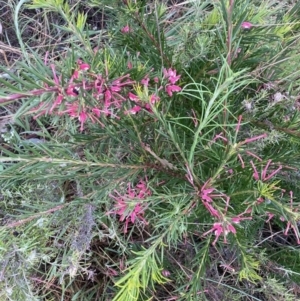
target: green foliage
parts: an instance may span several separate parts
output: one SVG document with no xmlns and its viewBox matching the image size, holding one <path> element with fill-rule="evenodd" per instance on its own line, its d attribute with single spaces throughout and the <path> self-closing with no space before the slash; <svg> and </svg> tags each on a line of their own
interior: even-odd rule
<svg viewBox="0 0 300 301">
<path fill-rule="evenodd" d="M 18 59 L 1 67 L 0 86 L 1 120 L 0 189 L 2 202 L 0 232 L 0 295 L 3 300 L 295 300 L 299 297 L 299 224 L 299 154 L 300 133 L 298 29 L 299 4 L 285 5 L 271 1 L 186 1 L 172 5 L 167 1 L 87 1 L 33 0 L 20 2 L 12 13 L 16 31 L 15 47 L 20 50 Z M 42 24 L 43 33 L 36 33 L 42 47 L 25 31 L 27 24 Z"/>
</svg>

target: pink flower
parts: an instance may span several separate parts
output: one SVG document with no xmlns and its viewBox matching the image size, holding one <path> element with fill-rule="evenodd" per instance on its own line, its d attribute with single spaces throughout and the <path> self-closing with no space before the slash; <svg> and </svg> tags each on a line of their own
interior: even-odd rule
<svg viewBox="0 0 300 301">
<path fill-rule="evenodd" d="M 230 223 L 226 222 L 222 223 L 218 222 L 219 223 L 214 223 L 212 228 L 208 231 L 203 234 L 203 236 L 205 236 L 210 233 L 213 232 L 216 237 L 213 243 L 211 244 L 215 245 L 221 234 L 223 233 L 224 237 L 224 241 L 226 244 L 226 237 L 230 232 L 234 234 L 236 234 L 236 229 Z"/>
<path fill-rule="evenodd" d="M 231 222 L 236 223 L 234 224 L 239 224 L 241 221 L 246 220 L 252 220 L 252 216 L 243 216 L 246 214 L 251 214 L 252 212 L 252 208 L 249 208 L 249 209 L 236 216 L 231 218 Z"/>
<path fill-rule="evenodd" d="M 149 99 L 151 104 L 155 104 L 156 102 L 160 101 L 160 100 L 159 96 L 158 96 L 154 94 L 152 94 Z"/>
<path fill-rule="evenodd" d="M 268 181 L 270 179 L 282 169 L 282 167 L 281 165 L 274 171 L 267 175 L 267 171 L 271 163 L 271 159 L 270 161 L 269 159 L 265 167 L 261 173 L 261 176 L 259 174 L 252 160 L 251 159 L 250 163 L 254 172 L 253 175 L 253 176 L 255 180 L 259 180 L 261 178 L 261 181 Z"/>
<path fill-rule="evenodd" d="M 131 28 L 127 25 L 125 26 L 121 29 L 121 31 L 124 35 L 125 34 L 129 33 L 131 30 Z"/>
<path fill-rule="evenodd" d="M 79 106 L 77 100 L 76 102 L 70 103 L 68 103 L 66 104 L 67 110 L 60 112 L 60 114 L 66 113 L 71 117 L 77 117 L 78 115 Z"/>
<path fill-rule="evenodd" d="M 132 62 L 128 61 L 127 66 L 128 69 L 132 69 L 133 67 Z"/>
<path fill-rule="evenodd" d="M 78 89 L 75 85 L 71 84 L 70 84 L 67 89 L 66 92 L 67 95 L 77 97 L 79 93 L 77 89 Z"/>
<path fill-rule="evenodd" d="M 242 22 L 241 27 L 244 29 L 251 29 L 253 26 L 253 24 L 249 22 L 245 21 L 246 22 Z"/>
<path fill-rule="evenodd" d="M 129 91 L 128 96 L 131 101 L 138 102 L 140 101 L 138 96 L 130 92 Z"/>
<path fill-rule="evenodd" d="M 268 212 L 265 213 L 268 215 L 268 219 L 265 221 L 268 222 L 275 216 L 275 214 Z"/>
<path fill-rule="evenodd" d="M 112 97 L 111 91 L 108 89 L 106 89 L 105 93 L 104 91 L 105 103 L 108 104 L 109 103 Z"/>
<path fill-rule="evenodd" d="M 130 114 L 134 115 L 134 114 L 138 113 L 141 109 L 141 107 L 139 106 L 134 106 L 133 108 L 124 112 L 125 115 Z"/>
<path fill-rule="evenodd" d="M 150 80 L 148 76 L 146 76 L 141 80 L 141 84 L 142 84 L 147 87 L 148 87 L 149 83 L 149 79 Z"/>
<path fill-rule="evenodd" d="M 213 197 L 216 195 L 211 195 L 211 193 L 216 189 L 209 187 L 209 184 L 210 180 L 209 180 L 205 182 L 201 189 L 200 195 L 202 202 L 205 207 L 213 217 L 215 217 L 220 218 L 220 214 L 219 211 L 214 208 L 212 204 L 213 202 L 212 196 Z"/>
<path fill-rule="evenodd" d="M 208 203 L 210 202 L 204 201 L 202 199 L 202 202 L 206 209 L 208 210 L 212 217 L 220 218 L 221 217 L 219 211 L 212 206 L 212 204 Z"/>
<path fill-rule="evenodd" d="M 173 86 L 179 79 L 180 79 L 181 75 L 177 75 L 176 72 L 176 70 L 172 70 L 170 67 L 168 70 L 166 69 L 163 70 L 164 75 L 169 81 Z"/>
<path fill-rule="evenodd" d="M 300 244 L 300 235 L 297 224 L 295 225 L 293 224 L 289 221 L 288 221 L 286 230 L 284 231 L 284 235 L 288 235 L 288 233 L 290 229 L 291 228 L 294 232 L 297 242 L 297 244 Z"/>
<path fill-rule="evenodd" d="M 95 107 L 95 108 L 92 109 L 92 112 L 99 118 L 101 114 L 101 110 L 100 109 Z"/>
<path fill-rule="evenodd" d="M 201 199 L 207 202 L 213 202 L 213 201 L 210 195 L 215 189 L 214 188 L 210 188 L 209 185 L 210 180 L 209 180 L 205 182 L 201 189 Z"/>
<path fill-rule="evenodd" d="M 117 196 L 110 196 L 116 200 L 116 203 L 113 211 L 108 212 L 107 214 L 115 213 L 120 216 L 120 220 L 121 222 L 125 221 L 124 229 L 124 233 L 127 233 L 129 223 L 134 224 L 136 220 L 140 220 L 146 224 L 148 223 L 144 218 L 145 207 L 137 200 L 145 199 L 146 197 L 151 195 L 151 191 L 147 187 L 145 181 L 140 181 L 133 189 L 130 183 L 128 183 L 127 191 L 125 195 L 121 195 L 116 191 Z"/>
<path fill-rule="evenodd" d="M 80 127 L 80 131 L 82 132 L 84 128 L 83 127 L 84 124 L 88 117 L 88 116 L 85 111 L 81 111 L 79 114 L 78 120 L 79 120 L 81 125 Z"/>
<path fill-rule="evenodd" d="M 167 270 L 164 270 L 161 272 L 164 277 L 169 277 L 171 274 L 171 272 Z"/>
<path fill-rule="evenodd" d="M 145 199 L 144 198 L 151 195 L 151 191 L 147 188 L 147 186 L 146 182 L 141 180 L 136 186 L 136 188 L 138 191 L 137 197 L 141 199 Z"/>
<path fill-rule="evenodd" d="M 63 99 L 64 99 L 64 96 L 61 94 L 59 94 L 55 100 L 52 106 L 53 107 L 51 107 L 49 112 L 52 113 L 55 108 L 61 104 Z"/>
<path fill-rule="evenodd" d="M 113 92 L 120 92 L 122 88 L 121 87 L 120 85 L 112 85 L 111 87 L 110 85 L 110 90 Z"/>
<path fill-rule="evenodd" d="M 73 79 L 78 79 L 79 77 L 79 72 L 77 69 L 73 72 L 73 76 L 72 74 L 70 82 L 73 82 Z"/>
<path fill-rule="evenodd" d="M 166 88 L 166 91 L 170 97 L 173 95 L 173 92 L 177 92 L 181 91 L 181 88 L 179 86 L 175 85 L 166 85 L 165 90 Z"/>
<path fill-rule="evenodd" d="M 250 138 L 248 138 L 243 141 L 239 143 L 241 145 L 253 142 L 254 141 L 265 138 L 268 136 L 265 132 L 264 134 Z"/>
<path fill-rule="evenodd" d="M 89 70 L 90 69 L 90 65 L 86 63 L 82 63 L 79 65 L 79 69 L 85 71 Z"/>
<path fill-rule="evenodd" d="M 52 64 L 50 66 L 52 70 L 54 81 L 57 86 L 59 86 L 60 85 L 60 81 L 56 74 L 55 66 L 56 65 Z"/>
</svg>

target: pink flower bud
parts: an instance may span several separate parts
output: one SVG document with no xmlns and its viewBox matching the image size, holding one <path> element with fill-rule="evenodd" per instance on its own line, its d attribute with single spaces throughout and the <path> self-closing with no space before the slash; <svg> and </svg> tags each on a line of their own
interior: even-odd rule
<svg viewBox="0 0 300 301">
<path fill-rule="evenodd" d="M 149 83 L 149 79 L 150 80 L 148 76 L 146 76 L 141 80 L 141 84 L 142 84 L 147 87 L 148 87 Z"/>
<path fill-rule="evenodd" d="M 135 102 L 138 102 L 139 100 L 138 96 L 130 92 L 128 94 L 129 99 Z"/>
<path fill-rule="evenodd" d="M 66 91 L 66 94 L 69 96 L 75 96 L 75 97 L 79 95 L 79 88 L 76 86 L 72 84 L 70 85 L 69 85 Z"/>
<path fill-rule="evenodd" d="M 163 269 L 162 274 L 164 277 L 169 277 L 171 275 L 170 271 L 166 270 L 164 270 Z"/>
<path fill-rule="evenodd" d="M 80 130 L 82 132 L 84 128 L 83 126 L 88 117 L 86 113 L 86 112 L 83 111 L 79 113 L 79 115 L 78 120 L 79 120 L 81 125 Z"/>
<path fill-rule="evenodd" d="M 93 108 L 92 111 L 97 117 L 100 117 L 101 111 L 99 108 Z"/>
<path fill-rule="evenodd" d="M 78 70 L 75 70 L 73 73 L 72 77 L 70 78 L 73 79 L 78 79 L 79 78 L 79 74 Z"/>
<path fill-rule="evenodd" d="M 81 69 L 79 70 L 83 70 L 86 71 L 90 69 L 90 65 L 86 63 L 81 63 L 83 64 L 80 64 L 79 68 Z"/>
<path fill-rule="evenodd" d="M 134 106 L 133 108 L 124 112 L 125 115 L 130 114 L 134 114 L 138 113 L 141 109 L 141 107 L 139 106 Z"/>
<path fill-rule="evenodd" d="M 253 24 L 249 22 L 245 21 L 246 22 L 242 22 L 241 27 L 244 29 L 251 29 L 253 26 Z"/>
<path fill-rule="evenodd" d="M 130 28 L 127 24 L 126 26 L 124 26 L 121 30 L 122 33 L 125 34 L 129 33 L 131 29 Z"/>
</svg>

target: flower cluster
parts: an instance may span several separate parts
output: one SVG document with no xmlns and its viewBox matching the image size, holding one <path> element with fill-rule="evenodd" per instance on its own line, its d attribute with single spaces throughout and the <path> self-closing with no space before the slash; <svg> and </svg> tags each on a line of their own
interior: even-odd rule
<svg viewBox="0 0 300 301">
<path fill-rule="evenodd" d="M 127 233 L 129 223 L 133 224 L 138 220 L 142 221 L 145 225 L 147 222 L 144 218 L 145 206 L 140 202 L 151 195 L 151 191 L 147 187 L 146 182 L 141 180 L 133 189 L 130 182 L 127 185 L 127 192 L 123 195 L 116 191 L 115 192 L 116 195 L 110 195 L 116 202 L 112 211 L 110 211 L 106 214 L 112 214 L 112 213 L 116 214 L 120 216 L 120 221 L 124 222 L 124 233 Z"/>
<path fill-rule="evenodd" d="M 126 114 L 130 113 L 131 114 L 135 114 L 143 109 L 147 110 L 148 112 L 152 112 L 152 106 L 160 101 L 160 97 L 155 93 L 148 95 L 148 88 L 150 80 L 149 76 L 147 74 L 140 82 L 146 92 L 147 95 L 143 96 L 141 92 L 137 95 L 131 92 L 130 91 L 128 95 L 129 99 L 135 103 L 135 106 L 131 109 L 125 112 Z M 181 87 L 174 84 L 179 80 L 181 76 L 176 74 L 176 70 L 169 68 L 168 70 L 166 69 L 163 70 L 164 78 L 168 80 L 164 87 L 160 86 L 157 90 L 158 92 L 164 88 L 167 93 L 170 97 L 173 96 L 173 92 L 177 92 L 181 91 Z M 159 79 L 155 76 L 152 81 L 156 84 L 159 84 Z M 144 98 L 147 98 L 146 102 Z"/>
<path fill-rule="evenodd" d="M 40 112 L 35 118 L 48 113 L 49 114 L 62 115 L 67 114 L 73 118 L 78 118 L 81 125 L 79 130 L 83 131 L 83 124 L 89 119 L 93 122 L 97 122 L 102 125 L 99 119 L 101 114 L 108 116 L 115 116 L 113 110 L 122 106 L 122 102 L 127 99 L 122 95 L 125 88 L 131 88 L 135 82 L 129 78 L 129 75 L 125 75 L 110 82 L 107 78 L 102 77 L 102 75 L 88 74 L 88 80 L 85 74 L 90 68 L 89 64 L 85 63 L 78 59 L 77 63 L 77 67 L 73 73 L 66 87 L 61 87 L 61 78 L 57 77 L 54 66 L 51 66 L 53 73 L 54 82 L 58 89 L 58 95 L 50 107 L 41 102 L 38 108 Z M 90 104 L 86 102 L 87 97 L 87 91 L 90 91 L 93 99 L 96 100 L 95 104 Z M 62 100 L 66 100 L 64 104 Z"/>
<path fill-rule="evenodd" d="M 165 90 L 168 94 L 171 97 L 173 94 L 173 92 L 177 92 L 181 91 L 181 88 L 177 85 L 174 84 L 179 80 L 181 76 L 176 74 L 176 70 L 172 70 L 170 67 L 167 71 L 167 69 L 164 69 L 164 77 L 168 80 L 168 84 L 165 86 Z"/>
<path fill-rule="evenodd" d="M 201 189 L 197 189 L 197 193 L 203 204 L 206 209 L 215 221 L 211 229 L 203 234 L 203 237 L 210 233 L 215 234 L 215 238 L 213 245 L 218 241 L 219 237 L 223 234 L 224 238 L 224 242 L 226 242 L 226 236 L 230 233 L 235 234 L 236 230 L 234 224 L 238 224 L 243 220 L 251 220 L 254 206 L 249 206 L 246 211 L 236 216 L 228 216 L 227 211 L 229 207 L 230 197 L 223 193 L 216 193 L 217 189 L 212 186 L 213 182 L 211 178 L 202 185 Z M 282 170 L 283 166 L 279 163 L 273 163 L 272 160 L 268 160 L 266 164 L 262 169 L 260 173 L 252 159 L 249 163 L 253 171 L 253 179 L 260 185 L 264 185 L 266 191 L 270 194 L 274 189 L 278 190 L 274 183 L 266 183 L 271 180 Z M 300 244 L 300 233 L 296 224 L 288 220 L 288 217 L 294 216 L 291 220 L 295 219 L 299 216 L 298 211 L 298 207 L 293 206 L 293 192 L 290 190 L 290 209 L 285 208 L 285 216 L 279 217 L 283 221 L 287 221 L 287 225 L 284 233 L 286 236 L 291 228 L 295 235 L 298 244 Z M 232 154 L 237 154 L 237 157 L 241 163 L 241 167 L 245 169 L 245 163 L 240 153 L 241 151 L 260 162 L 264 161 L 257 155 L 247 150 L 243 150 L 242 147 L 247 144 L 267 137 L 266 133 L 249 138 L 234 144 L 232 150 Z M 215 136 L 209 143 L 209 145 L 215 144 L 218 139 L 222 140 L 227 144 L 231 142 L 225 137 L 223 132 Z M 265 195 L 260 195 L 252 205 L 257 206 L 265 201 Z M 188 172 L 186 176 L 189 182 L 195 187 L 192 174 L 189 168 L 187 168 Z M 236 128 L 236 138 L 241 126 L 242 116 L 239 116 Z M 269 222 L 276 214 L 272 212 L 266 211 L 267 217 L 266 222 Z M 230 175 L 234 173 L 233 169 L 229 169 L 225 166 Z M 220 206 L 219 200 L 222 200 L 225 204 L 225 206 Z M 281 199 L 285 190 L 281 189 L 282 192 Z"/>
<path fill-rule="evenodd" d="M 134 87 L 139 91 L 139 86 L 135 81 L 131 79 L 129 74 L 124 75 L 116 79 L 112 80 L 108 80 L 108 70 L 105 77 L 100 74 L 89 73 L 90 65 L 78 59 L 76 68 L 66 86 L 62 85 L 62 76 L 58 77 L 56 73 L 55 66 L 51 65 L 54 83 L 57 91 L 56 97 L 52 103 L 41 102 L 33 111 L 39 113 L 34 116 L 37 118 L 42 115 L 49 114 L 59 115 L 60 116 L 66 114 L 73 118 L 77 118 L 80 123 L 80 131 L 83 131 L 85 122 L 89 119 L 94 123 L 98 123 L 103 126 L 100 120 L 101 115 L 105 117 L 109 117 L 121 118 L 114 113 L 119 111 L 122 107 L 124 102 L 129 100 L 135 104 L 132 108 L 124 112 L 124 114 L 135 114 L 143 109 L 152 112 L 151 107 L 161 99 L 156 93 L 148 95 L 149 76 L 147 76 L 140 81 L 140 84 L 144 86 L 144 89 L 147 93 L 146 97 L 141 97 L 132 92 Z M 169 69 L 168 71 L 164 70 L 164 75 L 168 80 L 165 89 L 169 96 L 182 89 L 174 83 L 179 80 L 180 75 L 176 75 L 176 70 Z M 153 81 L 156 85 L 159 80 L 155 77 Z"/>
</svg>

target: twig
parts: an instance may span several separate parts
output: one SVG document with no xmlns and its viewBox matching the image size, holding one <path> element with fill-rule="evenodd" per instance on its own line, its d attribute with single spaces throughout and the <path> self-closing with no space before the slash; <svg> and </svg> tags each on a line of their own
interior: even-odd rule
<svg viewBox="0 0 300 301">
<path fill-rule="evenodd" d="M 25 219 L 14 222 L 11 223 L 4 226 L 4 227 L 8 228 L 12 228 L 17 227 L 28 222 L 32 221 L 32 220 L 37 218 L 43 215 L 47 215 L 51 213 L 59 210 L 66 206 L 68 204 L 63 204 L 65 205 L 60 205 L 50 209 L 46 211 L 41 212 Z"/>
</svg>

